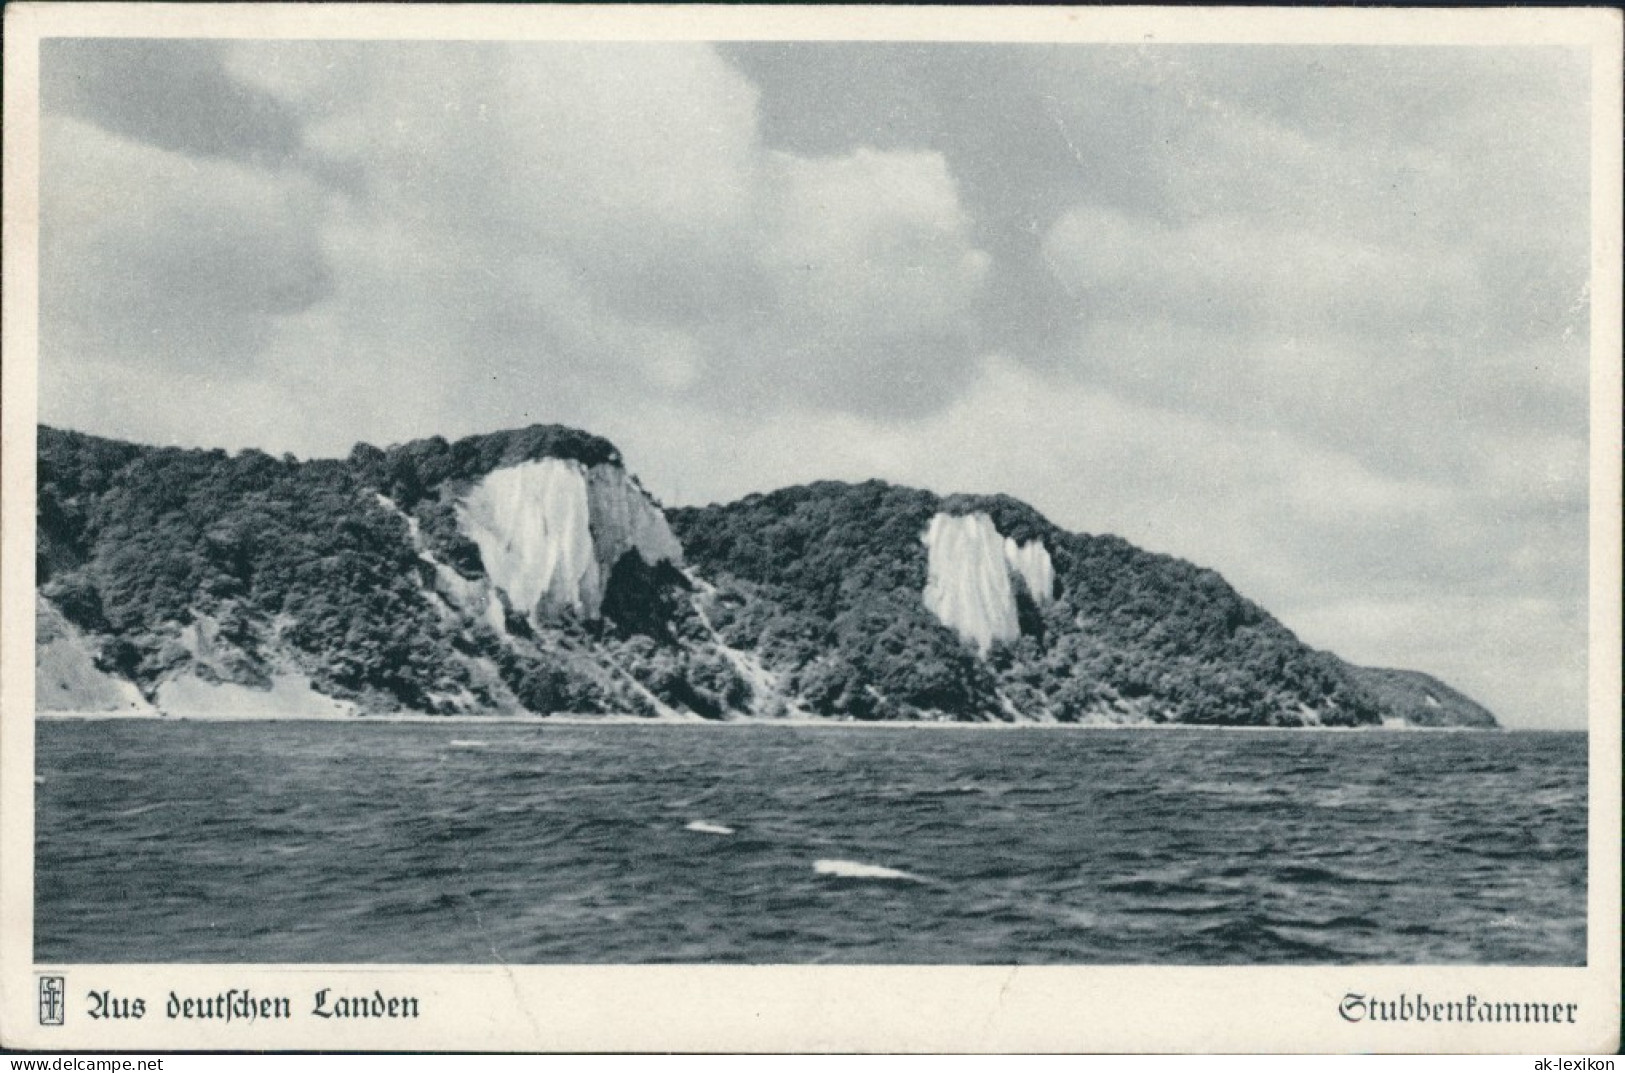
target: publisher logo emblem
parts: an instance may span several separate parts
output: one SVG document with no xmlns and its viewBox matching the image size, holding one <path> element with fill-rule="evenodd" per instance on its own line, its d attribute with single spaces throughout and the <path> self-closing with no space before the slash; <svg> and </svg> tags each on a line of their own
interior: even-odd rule
<svg viewBox="0 0 1625 1073">
<path fill-rule="evenodd" d="M 39 1021 L 42 1026 L 60 1026 L 64 1024 L 65 1008 L 65 978 L 61 976 L 41 976 L 39 980 Z"/>
</svg>

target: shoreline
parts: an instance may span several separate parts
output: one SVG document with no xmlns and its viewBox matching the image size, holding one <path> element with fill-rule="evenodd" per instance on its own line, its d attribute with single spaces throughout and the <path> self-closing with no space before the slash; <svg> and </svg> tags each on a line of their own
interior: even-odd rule
<svg viewBox="0 0 1625 1073">
<path fill-rule="evenodd" d="M 870 721 L 812 718 L 706 720 L 700 717 L 686 718 L 577 714 L 541 715 L 534 714 L 442 715 L 408 712 L 379 714 L 311 715 L 264 714 L 174 715 L 153 711 L 131 713 L 52 711 L 35 713 L 36 721 L 63 722 L 131 721 L 173 723 L 235 723 L 292 722 L 395 725 L 399 724 L 609 726 L 818 729 L 846 728 L 904 730 L 1152 732 L 1357 733 L 1589 733 L 1589 728 L 1533 728 L 1391 725 L 1288 727 L 1175 723 L 1136 723 L 1130 724 L 990 721 L 984 722 L 910 720 Z"/>
</svg>

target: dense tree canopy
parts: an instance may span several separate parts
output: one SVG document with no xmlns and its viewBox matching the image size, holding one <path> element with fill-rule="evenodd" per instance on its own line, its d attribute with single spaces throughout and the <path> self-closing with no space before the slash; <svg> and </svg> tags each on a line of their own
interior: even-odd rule
<svg viewBox="0 0 1625 1073">
<path fill-rule="evenodd" d="M 1026 505 L 1003 495 L 947 497 L 873 481 L 857 485 L 825 482 L 747 498 L 731 505 L 669 512 L 692 565 L 721 585 L 740 581 L 750 595 L 727 620 L 727 637 L 738 646 L 759 647 L 774 665 L 788 665 L 811 708 L 866 719 L 916 716 L 921 708 L 960 720 L 1042 710 L 1063 721 L 1119 712 L 1161 721 L 1297 725 L 1307 707 L 1332 723 L 1376 722 L 1379 708 L 1335 659 L 1302 646 L 1290 632 L 1227 585 L 1219 575 L 1174 558 L 1145 552 L 1116 537 L 1065 533 Z M 1026 600 L 1020 641 L 997 647 L 984 662 L 923 606 L 928 556 L 921 537 L 938 511 L 988 514 L 1005 537 L 1043 541 L 1057 570 L 1057 599 L 1041 612 Z"/>
</svg>

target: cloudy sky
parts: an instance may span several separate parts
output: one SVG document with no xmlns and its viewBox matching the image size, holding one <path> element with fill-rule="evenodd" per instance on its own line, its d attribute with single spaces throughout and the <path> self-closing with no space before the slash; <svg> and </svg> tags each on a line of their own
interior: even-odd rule
<svg viewBox="0 0 1625 1073">
<path fill-rule="evenodd" d="M 1096 45 L 370 43 L 48 40 L 43 46 L 41 420 L 136 441 L 337 455 L 352 446 L 559 421 L 608 435 L 666 503 L 702 503 L 816 478 L 884 478 L 943 491 L 1007 491 L 1075 530 L 1110 533 L 1214 567 L 1306 639 L 1357 661 L 1433 671 L 1521 726 L 1582 726 L 1585 698 L 1589 185 L 1588 58 L 1562 49 Z"/>
</svg>

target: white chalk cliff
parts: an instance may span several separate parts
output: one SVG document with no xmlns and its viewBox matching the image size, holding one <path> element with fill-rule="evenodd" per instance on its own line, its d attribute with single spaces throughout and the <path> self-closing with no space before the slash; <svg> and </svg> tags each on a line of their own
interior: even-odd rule
<svg viewBox="0 0 1625 1073">
<path fill-rule="evenodd" d="M 928 580 L 923 594 L 926 607 L 943 623 L 971 643 L 985 656 L 995 641 L 1013 641 L 1020 633 L 1013 580 L 1019 578 L 1036 604 L 1043 607 L 1053 598 L 1054 570 L 1047 550 L 1039 540 L 1020 545 L 1000 534 L 990 516 L 981 512 L 967 515 L 935 514 L 923 539 L 928 549 Z"/>
<path fill-rule="evenodd" d="M 618 465 L 585 466 L 574 460 L 546 458 L 493 471 L 472 487 L 457 508 L 462 530 L 478 545 L 490 582 L 505 594 L 513 610 L 532 616 L 567 608 L 589 619 L 598 617 L 612 567 L 629 551 L 636 551 L 649 566 L 665 561 L 681 566 L 682 550 L 660 509 Z"/>
</svg>

